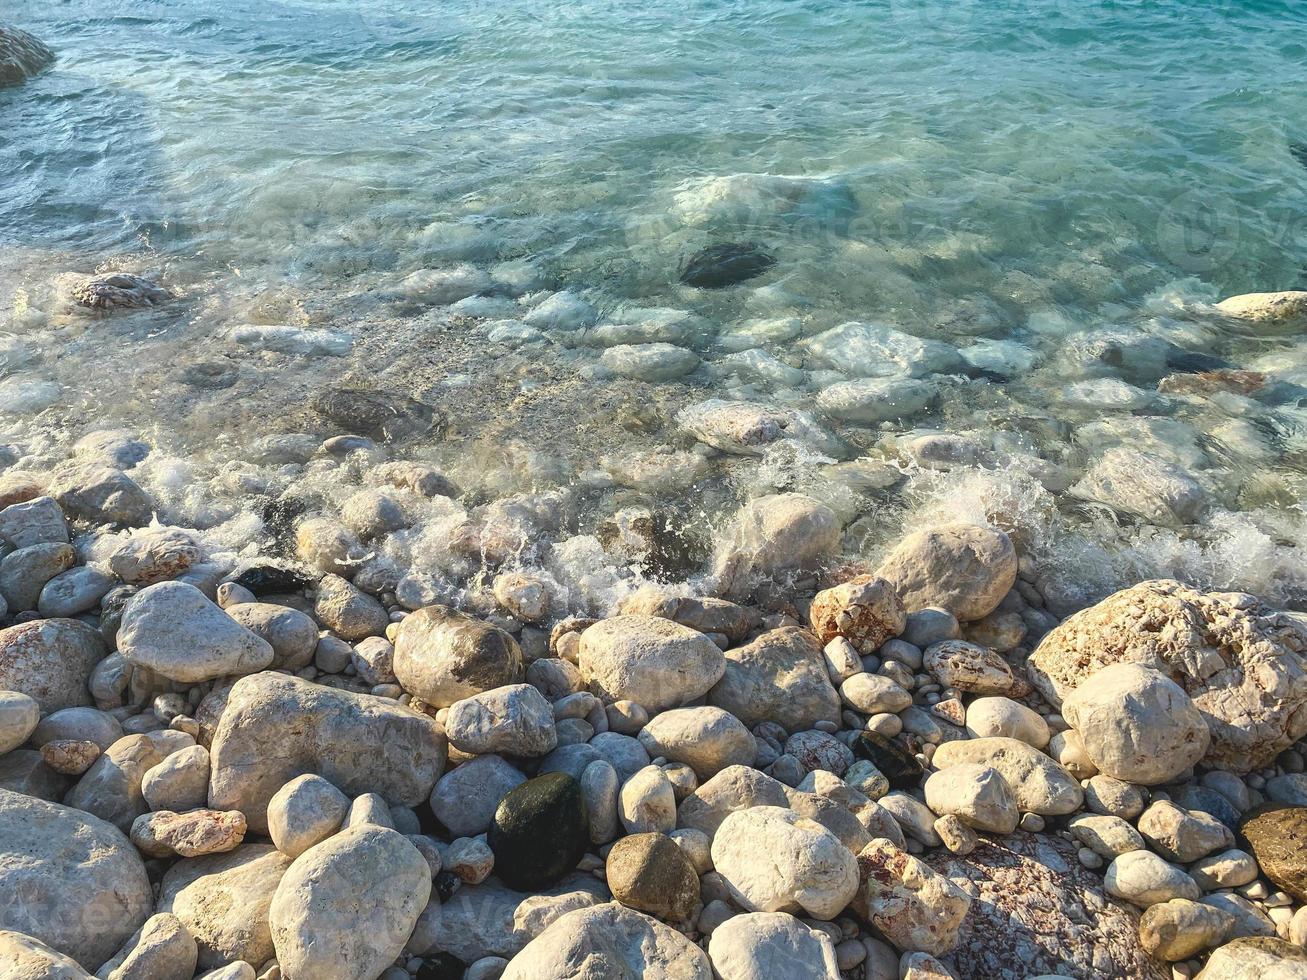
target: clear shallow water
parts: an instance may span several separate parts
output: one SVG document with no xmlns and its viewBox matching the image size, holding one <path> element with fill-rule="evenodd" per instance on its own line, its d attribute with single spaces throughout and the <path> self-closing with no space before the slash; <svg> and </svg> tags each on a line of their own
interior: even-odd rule
<svg viewBox="0 0 1307 980">
<path fill-rule="evenodd" d="M 249 2 L 121 4 L 15 2 L 3 14 L 57 49 L 54 69 L 0 98 L 0 424 L 34 468 L 57 461 L 70 439 L 107 424 L 146 430 L 159 447 L 140 473 L 178 521 L 203 524 L 235 547 L 259 537 L 234 488 L 276 496 L 304 484 L 331 499 L 354 473 L 289 465 L 257 441 L 268 434 L 341 432 L 307 406 L 314 393 L 341 383 L 416 398 L 440 411 L 448 424 L 404 440 L 403 453 L 447 466 L 480 503 L 513 492 L 567 488 L 551 538 L 589 531 L 622 506 L 648 505 L 709 529 L 742 498 L 776 489 L 804 489 L 836 505 L 852 525 L 847 548 L 870 558 L 904 523 L 942 514 L 1000 519 L 1089 593 L 1141 574 L 1172 573 L 1297 601 L 1307 577 L 1298 558 L 1307 420 L 1294 386 L 1307 383 L 1307 340 L 1244 337 L 1210 316 L 1206 304 L 1230 293 L 1307 287 L 1307 170 L 1289 148 L 1307 137 L 1305 13 L 1293 2 L 778 2 L 581 3 Z M 996 372 L 950 365 L 932 408 L 882 428 L 822 417 L 816 398 L 845 374 L 805 341 L 848 319 L 876 322 L 965 349 L 981 338 L 1016 342 L 1029 351 Z M 665 337 L 699 352 L 704 365 L 683 379 L 646 385 L 603 370 L 599 342 L 550 332 L 527 343 L 487 341 L 487 331 L 563 287 L 583 297 L 614 324 L 642 319 L 632 308 L 671 308 L 697 317 Z M 746 398 L 808 411 L 838 442 L 707 460 L 692 482 L 633 481 L 615 460 L 665 447 L 696 451 L 675 413 L 704 397 Z M 1183 464 L 1214 504 L 1197 527 L 1160 529 L 1062 493 L 1116 443 Z M 1271 373 L 1252 399 L 1171 391 L 1124 411 L 1066 397 L 1065 386 L 1086 378 L 1122 378 L 1148 393 L 1173 369 L 1136 344 L 1143 337 Z M 155 311 L 92 320 L 68 308 L 70 285 L 103 267 L 144 272 L 179 297 Z M 766 276 L 720 293 L 678 286 L 677 269 L 694 250 L 721 241 L 759 241 L 778 259 Z M 233 341 L 230 329 L 247 323 L 304 326 L 347 336 L 345 357 L 291 355 Z M 491 275 L 483 290 L 499 301 L 468 316 L 404 284 L 413 272 L 466 265 Z M 753 319 L 797 318 L 797 335 L 765 341 L 763 364 L 731 360 L 731 333 Z M 910 438 L 939 431 L 965 434 L 977 448 L 949 467 L 921 467 Z M 905 481 L 855 480 L 835 460 L 903 467 Z M 218 366 L 226 387 L 196 386 L 195 363 Z M 396 557 L 417 564 L 441 548 L 428 540 Z"/>
</svg>

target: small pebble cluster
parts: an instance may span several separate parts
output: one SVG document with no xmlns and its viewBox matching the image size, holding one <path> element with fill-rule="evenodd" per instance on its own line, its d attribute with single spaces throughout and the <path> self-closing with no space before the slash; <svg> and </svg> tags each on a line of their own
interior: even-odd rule
<svg viewBox="0 0 1307 980">
<path fill-rule="evenodd" d="M 506 561 L 490 572 L 473 613 L 435 602 L 410 608 L 370 583 L 356 545 L 389 529 L 392 500 L 380 489 L 352 496 L 340 516 L 302 515 L 282 556 L 226 560 L 207 551 L 201 532 L 157 524 L 155 504 L 128 474 L 149 446 L 121 433 L 101 433 L 45 482 L 14 469 L 0 478 L 0 787 L 0 961 L 27 978 L 290 980 L 562 980 L 582 962 L 603 963 L 602 975 L 697 980 L 1092 977 L 1307 977 L 1307 774 L 1299 741 L 1307 732 L 1307 616 L 1268 608 L 1252 595 L 1201 592 L 1174 581 L 1146 581 L 1060 620 L 1045 609 L 1034 569 L 1002 529 L 958 522 L 908 532 L 876 567 L 831 562 L 839 525 L 820 503 L 794 494 L 752 500 L 738 515 L 737 547 L 720 558 L 717 596 L 644 586 L 601 619 L 559 613 L 548 575 Z M 439 473 L 412 462 L 387 469 L 414 493 L 457 493 Z"/>
</svg>

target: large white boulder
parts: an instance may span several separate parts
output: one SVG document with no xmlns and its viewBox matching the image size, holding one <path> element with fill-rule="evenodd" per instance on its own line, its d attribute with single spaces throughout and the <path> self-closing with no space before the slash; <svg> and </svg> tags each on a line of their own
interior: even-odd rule
<svg viewBox="0 0 1307 980">
<path fill-rule="evenodd" d="M 740 720 L 722 709 L 709 706 L 672 709 L 658 714 L 636 736 L 651 758 L 664 757 L 670 761 L 688 764 L 700 779 L 707 780 L 731 765 L 752 765 L 758 749 L 754 737 Z"/>
<path fill-rule="evenodd" d="M 371 824 L 348 828 L 301 854 L 281 879 L 269 909 L 269 922 L 277 958 L 285 976 L 322 980 L 374 980 L 401 953 L 431 893 L 431 871 L 424 857 L 410 841 L 396 831 Z"/>
<path fill-rule="evenodd" d="M 721 980 L 771 980 L 780 976 L 790 980 L 839 980 L 840 974 L 833 944 L 829 936 L 804 924 L 792 915 L 779 912 L 755 912 L 732 917 L 712 931 L 707 950 L 715 973 Z"/>
<path fill-rule="evenodd" d="M 299 774 L 317 773 L 350 796 L 376 791 L 389 803 L 415 806 L 425 801 L 447 761 L 445 738 L 435 720 L 392 700 L 334 689 L 276 673 L 263 673 L 242 678 L 232 687 L 212 741 L 209 805 L 216 809 L 236 809 L 246 814 L 251 832 L 267 833 L 267 804 L 281 786 Z"/>
<path fill-rule="evenodd" d="M 725 668 L 725 659 L 720 649 L 705 634 L 657 616 L 623 615 L 600 621 L 581 634 L 578 663 L 583 679 L 595 693 L 608 702 L 628 700 L 639 704 L 652 713 L 675 707 L 704 694 L 721 678 Z"/>
<path fill-rule="evenodd" d="M 1142 583 L 1117 593 L 1094 606 L 1073 615 L 1046 635 L 1029 659 L 1026 672 L 1045 697 L 1058 706 L 1102 668 L 1118 663 L 1134 663 L 1155 669 L 1175 681 L 1191 699 L 1206 721 L 1212 740 L 1202 761 L 1207 767 L 1243 772 L 1269 764 L 1279 753 L 1307 733 L 1307 628 L 1296 617 L 1273 611 L 1251 596 L 1233 593 L 1203 593 L 1174 581 L 1161 580 Z"/>
<path fill-rule="evenodd" d="M 1167 783 L 1195 765 L 1207 752 L 1210 736 L 1206 722 L 1184 690 L 1158 670 L 1135 663 L 1117 663 L 1099 670 L 1070 694 L 1063 704 L 1063 716 L 1080 735 L 1091 760 L 1100 771 L 1123 781 L 1143 785 Z"/>
<path fill-rule="evenodd" d="M 962 622 L 982 619 L 997 607 L 1016 581 L 1018 558 L 1010 538 L 1000 530 L 971 524 L 953 523 L 914 532 L 903 539 L 888 556 L 876 573 L 896 587 L 909 613 L 930 607 L 944 608 Z"/>
<path fill-rule="evenodd" d="M 119 651 L 129 663 L 147 668 L 170 680 L 192 684 L 227 676 L 248 674 L 260 671 L 272 663 L 274 652 L 270 644 L 234 620 L 194 586 L 178 581 L 166 581 L 144 588 L 129 600 L 124 609 L 118 636 Z"/>
<path fill-rule="evenodd" d="M 853 854 L 835 835 L 817 823 L 783 807 L 759 806 L 729 814 L 717 829 L 711 851 L 714 867 L 726 882 L 737 902 L 748 911 L 802 911 L 819 919 L 831 919 L 840 914 L 858 889 L 858 867 Z"/>
<path fill-rule="evenodd" d="M 638 977 L 644 980 L 713 980 L 712 969 L 704 952 L 675 930 L 648 916 L 614 902 L 589 908 L 579 908 L 556 919 L 511 960 L 500 980 L 564 980 L 578 976 L 578 964 L 592 964 L 596 977 Z"/>
<path fill-rule="evenodd" d="M 0 895 L 0 927 L 30 936 L 77 961 L 88 970 L 99 968 L 143 924 L 152 911 L 153 896 L 142 860 L 125 836 L 111 824 L 79 810 L 0 789 Z"/>
</svg>

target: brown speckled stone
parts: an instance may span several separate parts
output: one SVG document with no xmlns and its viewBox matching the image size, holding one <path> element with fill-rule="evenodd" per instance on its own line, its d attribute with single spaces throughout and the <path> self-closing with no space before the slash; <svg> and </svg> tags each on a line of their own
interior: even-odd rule
<svg viewBox="0 0 1307 980">
<path fill-rule="evenodd" d="M 1264 874 L 1279 887 L 1301 900 L 1307 901 L 1307 808 L 1268 803 L 1247 811 L 1240 820 L 1240 833 Z"/>
</svg>

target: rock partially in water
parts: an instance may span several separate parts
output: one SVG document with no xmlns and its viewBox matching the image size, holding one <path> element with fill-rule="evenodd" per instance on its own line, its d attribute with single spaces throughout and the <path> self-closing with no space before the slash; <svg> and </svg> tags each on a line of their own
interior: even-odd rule
<svg viewBox="0 0 1307 980">
<path fill-rule="evenodd" d="M 1173 527 L 1198 523 L 1211 504 L 1209 494 L 1193 476 L 1176 464 L 1153 455 L 1117 447 L 1108 451 L 1069 492 L 1079 499 L 1104 504 L 1114 509 L 1162 526 Z"/>
<path fill-rule="evenodd" d="M 1079 978 L 1102 977 L 1129 977 L 1133 980 L 1169 980 L 1170 971 L 1151 959 L 1139 943 L 1135 911 L 1105 895 L 1098 875 L 1083 868 L 1077 859 L 1075 845 L 1055 836 L 1019 832 L 1000 838 L 982 837 L 979 846 L 967 856 L 957 856 L 943 850 L 931 851 L 922 859 L 973 897 L 970 910 L 959 931 L 957 947 L 943 960 L 960 977 L 1018 980 L 1048 973 Z"/>
<path fill-rule="evenodd" d="M 951 523 L 917 531 L 903 538 L 876 573 L 896 586 L 909 613 L 933 607 L 945 609 L 962 622 L 980 620 L 996 609 L 1016 581 L 1018 560 L 1014 544 L 1003 531 L 978 525 Z"/>
<path fill-rule="evenodd" d="M 171 294 L 148 279 L 125 273 L 116 273 L 92 278 L 76 289 L 73 299 L 77 304 L 88 309 L 106 312 L 129 309 L 151 308 L 171 298 Z"/>
<path fill-rule="evenodd" d="M 1223 315 L 1232 319 L 1244 322 L 1254 327 L 1257 333 L 1271 335 L 1296 333 L 1307 328 L 1307 290 L 1242 294 L 1228 298 L 1217 304 L 1215 309 Z"/>
<path fill-rule="evenodd" d="M 93 524 L 108 524 L 126 527 L 141 527 L 149 523 L 155 505 L 150 496 L 125 474 L 114 468 L 94 463 L 71 462 L 58 469 L 48 488 L 49 493 L 58 503 L 67 517 Z"/>
<path fill-rule="evenodd" d="M 522 683 L 525 665 L 520 649 L 511 635 L 491 625 L 444 606 L 427 606 L 405 618 L 396 634 L 393 667 L 394 673 L 406 691 L 438 707 L 447 707 L 457 701 L 503 686 Z"/>
<path fill-rule="evenodd" d="M 1307 142 L 1299 141 L 1294 141 L 1289 144 L 1288 149 L 1293 158 L 1299 162 L 1305 168 L 1307 168 Z"/>
<path fill-rule="evenodd" d="M 782 575 L 815 571 L 835 558 L 840 548 L 841 522 L 833 510 L 813 497 L 796 493 L 784 493 L 756 498 L 743 505 L 737 513 L 726 535 L 721 538 L 714 566 L 719 591 L 723 597 L 735 600 L 745 598 L 765 579 Z"/>
<path fill-rule="evenodd" d="M 30 34 L 15 27 L 0 24 L 0 86 L 16 85 L 40 71 L 54 60 L 54 54 L 47 46 Z"/>
<path fill-rule="evenodd" d="M 319 391 L 310 399 L 309 408 L 340 426 L 348 432 L 393 440 L 429 432 L 441 422 L 438 413 L 431 406 L 403 394 L 348 387 L 333 387 Z"/>
<path fill-rule="evenodd" d="M 722 243 L 706 247 L 690 257 L 680 272 L 680 282 L 699 288 L 718 289 L 727 287 L 758 277 L 775 265 L 776 259 L 759 244 L 751 242 Z"/>
<path fill-rule="evenodd" d="M 238 379 L 239 373 L 235 365 L 219 361 L 204 361 L 189 365 L 182 371 L 180 377 L 183 383 L 202 390 L 221 390 L 232 387 Z"/>
</svg>

